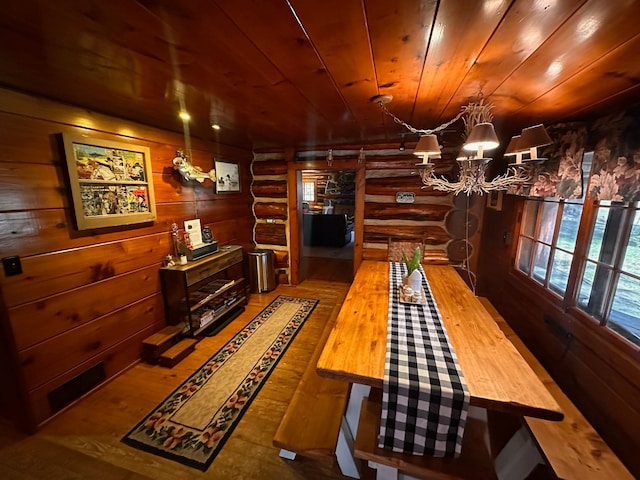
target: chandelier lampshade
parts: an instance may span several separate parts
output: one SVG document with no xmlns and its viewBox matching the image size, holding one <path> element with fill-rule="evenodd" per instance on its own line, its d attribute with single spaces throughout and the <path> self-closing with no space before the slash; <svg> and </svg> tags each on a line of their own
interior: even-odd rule
<svg viewBox="0 0 640 480">
<path fill-rule="evenodd" d="M 479 99 L 463 106 L 458 114 L 448 121 L 436 127 L 428 129 L 417 129 L 390 112 L 386 106 L 393 97 L 386 95 L 375 95 L 370 101 L 377 103 L 383 112 L 412 133 L 421 135 L 414 151 L 415 155 L 422 157 L 422 162 L 415 165 L 423 183 L 422 188 L 430 188 L 455 194 L 463 193 L 467 195 L 482 194 L 497 190 L 506 190 L 512 186 L 527 183 L 531 178 L 531 165 L 523 164 L 521 155 L 532 147 L 525 147 L 520 139 L 513 137 L 508 147 L 509 155 L 516 155 L 517 163 L 508 165 L 507 172 L 490 180 L 486 179 L 487 167 L 492 158 L 484 158 L 484 151 L 495 149 L 500 144 L 494 128 L 490 111 L 493 105 L 485 102 L 480 93 Z M 456 158 L 458 174 L 456 179 L 435 174 L 435 164 L 429 161 L 429 155 L 440 155 L 441 149 L 435 133 L 442 132 L 462 117 L 465 125 L 465 130 L 468 134 L 462 150 Z M 549 138 L 547 144 L 552 143 Z"/>
<path fill-rule="evenodd" d="M 436 155 L 440 154 L 440 147 L 438 143 L 437 136 L 433 134 L 429 134 L 421 136 L 415 148 L 413 153 L 418 156 L 423 156 L 423 163 L 428 163 L 428 159 L 429 155 Z"/>
<path fill-rule="evenodd" d="M 521 135 L 518 146 L 521 151 L 525 151 L 529 150 L 530 154 L 530 160 L 542 160 L 537 157 L 537 147 L 547 146 L 553 143 L 545 128 L 542 124 L 529 127 L 523 129 Z"/>
<path fill-rule="evenodd" d="M 522 153 L 527 150 L 520 149 L 520 141 L 521 135 L 513 135 L 505 151 L 504 156 L 515 156 L 516 158 L 515 164 L 522 164 Z"/>
<path fill-rule="evenodd" d="M 475 125 L 472 129 L 463 147 L 466 150 L 477 152 L 476 156 L 482 159 L 483 151 L 494 149 L 499 145 L 499 143 L 493 124 L 488 122 L 483 122 Z"/>
</svg>

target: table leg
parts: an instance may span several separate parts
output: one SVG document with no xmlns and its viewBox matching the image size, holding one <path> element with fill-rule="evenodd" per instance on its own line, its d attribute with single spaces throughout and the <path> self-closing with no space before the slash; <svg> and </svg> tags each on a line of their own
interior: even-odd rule
<svg viewBox="0 0 640 480">
<path fill-rule="evenodd" d="M 343 418 L 338 440 L 336 455 L 339 466 L 342 474 L 348 477 L 359 479 L 360 475 L 359 461 L 353 455 L 354 438 L 357 430 L 362 402 L 362 399 L 368 395 L 370 390 L 369 386 L 357 384 L 352 384 L 350 392 L 348 404 Z"/>
</svg>

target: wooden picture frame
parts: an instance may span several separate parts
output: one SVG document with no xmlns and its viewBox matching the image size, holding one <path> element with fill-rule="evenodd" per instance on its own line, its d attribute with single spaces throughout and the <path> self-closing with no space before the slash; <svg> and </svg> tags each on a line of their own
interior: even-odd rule
<svg viewBox="0 0 640 480">
<path fill-rule="evenodd" d="M 63 134 L 63 140 L 75 216 L 78 230 L 83 230 L 151 222 L 156 219 L 156 210 L 149 148 L 126 143 L 90 138 L 85 136 Z"/>
<path fill-rule="evenodd" d="M 241 190 L 239 167 L 238 163 L 223 160 L 219 160 L 215 159 L 216 185 L 216 193 L 229 193 L 240 192 Z"/>
<path fill-rule="evenodd" d="M 503 195 L 503 191 L 499 190 L 494 190 L 487 193 L 487 207 L 494 210 L 499 211 L 503 210 L 502 209 Z"/>
</svg>

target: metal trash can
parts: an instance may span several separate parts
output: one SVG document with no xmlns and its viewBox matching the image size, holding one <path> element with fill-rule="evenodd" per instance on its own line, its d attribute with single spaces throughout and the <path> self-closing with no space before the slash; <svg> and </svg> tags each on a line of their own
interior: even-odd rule
<svg viewBox="0 0 640 480">
<path fill-rule="evenodd" d="M 258 249 L 249 253 L 249 279 L 252 292 L 256 293 L 267 292 L 272 290 L 276 287 L 276 283 L 274 263 L 274 253 L 272 250 Z"/>
</svg>

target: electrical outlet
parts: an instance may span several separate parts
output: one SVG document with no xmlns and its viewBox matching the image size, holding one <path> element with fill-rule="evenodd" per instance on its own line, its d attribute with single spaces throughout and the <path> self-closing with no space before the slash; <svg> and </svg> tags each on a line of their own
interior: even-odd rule
<svg viewBox="0 0 640 480">
<path fill-rule="evenodd" d="M 17 275 L 22 273 L 22 269 L 20 260 L 20 256 L 12 256 L 10 257 L 6 257 L 2 258 L 2 261 L 5 274 L 7 277 Z"/>
</svg>

